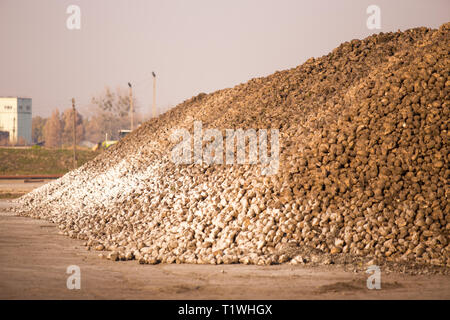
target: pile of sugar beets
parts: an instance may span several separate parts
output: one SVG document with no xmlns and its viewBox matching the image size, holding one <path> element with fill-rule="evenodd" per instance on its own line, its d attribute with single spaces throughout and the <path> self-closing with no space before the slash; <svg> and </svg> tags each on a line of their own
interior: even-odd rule
<svg viewBox="0 0 450 320">
<path fill-rule="evenodd" d="M 417 28 L 401 32 L 376 34 L 365 39 L 345 42 L 324 57 L 310 59 L 300 66 L 209 94 L 200 94 L 147 122 L 94 160 L 56 180 L 20 198 L 16 210 L 21 215 L 48 220 L 58 225 L 63 234 L 85 241 L 85 245 L 112 260 L 137 260 L 141 263 L 255 264 L 262 265 L 288 263 L 295 264 L 364 263 L 391 264 L 407 271 L 419 266 L 450 271 L 449 139 L 450 73 L 450 22 L 437 29 Z M 185 129 L 193 133 L 195 120 L 201 122 L 203 129 L 219 129 L 225 137 L 225 129 L 276 129 L 279 133 L 279 167 L 275 174 L 262 174 L 262 164 L 237 164 L 175 163 L 171 154 L 179 142 L 170 137 L 175 129 Z M 212 142 L 204 140 L 203 153 Z"/>
</svg>

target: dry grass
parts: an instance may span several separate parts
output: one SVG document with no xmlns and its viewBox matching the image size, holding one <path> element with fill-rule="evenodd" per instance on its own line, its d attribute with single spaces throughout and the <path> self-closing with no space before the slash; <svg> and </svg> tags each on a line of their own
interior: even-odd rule
<svg viewBox="0 0 450 320">
<path fill-rule="evenodd" d="M 73 168 L 73 155 L 72 150 L 68 149 L 25 148 L 0 148 L 0 175 L 9 175 L 60 174 L 64 174 Z M 96 157 L 100 153 L 89 150 L 77 150 L 78 166 L 80 166 Z"/>
</svg>

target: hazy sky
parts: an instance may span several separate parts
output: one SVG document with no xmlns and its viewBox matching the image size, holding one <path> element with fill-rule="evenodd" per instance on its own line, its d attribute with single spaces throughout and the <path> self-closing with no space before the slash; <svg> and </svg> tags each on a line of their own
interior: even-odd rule
<svg viewBox="0 0 450 320">
<path fill-rule="evenodd" d="M 159 108 L 165 110 L 201 92 L 210 92 L 244 82 L 254 77 L 268 75 L 276 71 L 294 67 L 310 58 L 324 55 L 344 41 L 365 37 L 373 33 L 403 30 L 419 26 L 436 27 L 450 20 L 450 0 L 399 1 L 363 0 L 344 1 L 258 0 L 180 0 L 176 1 L 166 0 L 0 0 L 0 96 L 17 96 L 33 98 L 33 115 L 48 116 L 55 107 L 61 110 L 70 107 L 70 99 L 75 96 L 79 107 L 87 108 L 92 96 L 100 94 L 107 85 L 113 88 L 120 86 L 126 87 L 128 80 L 134 84 L 137 101 L 141 111 L 149 112 L 152 99 L 151 70 L 155 71 L 158 78 L 157 104 Z M 81 7 L 81 30 L 70 30 L 66 28 L 67 8 L 71 3 Z M 373 3 L 381 8 L 381 30 L 369 30 L 366 25 L 367 17 L 366 8 Z"/>
</svg>

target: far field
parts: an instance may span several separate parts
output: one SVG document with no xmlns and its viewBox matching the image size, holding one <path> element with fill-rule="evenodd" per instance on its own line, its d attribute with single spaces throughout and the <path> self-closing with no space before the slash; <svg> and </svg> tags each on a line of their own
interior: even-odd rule
<svg viewBox="0 0 450 320">
<path fill-rule="evenodd" d="M 0 176 L 44 175 L 62 175 L 73 169 L 73 151 L 69 149 L 24 148 L 0 148 Z M 16 198 L 51 180 L 19 180 L 17 179 L 11 180 L 0 179 L 0 199 L 11 199 Z M 80 166 L 97 156 L 99 152 L 86 149 L 84 150 L 77 150 L 77 165 Z"/>
<path fill-rule="evenodd" d="M 40 148 L 36 149 L 32 148 L 25 149 L 5 148 L 0 148 L 0 175 L 39 175 L 60 174 L 64 174 L 73 169 L 73 151 L 70 149 L 52 149 Z M 80 166 L 97 156 L 99 152 L 88 150 L 77 150 L 77 165 Z"/>
</svg>

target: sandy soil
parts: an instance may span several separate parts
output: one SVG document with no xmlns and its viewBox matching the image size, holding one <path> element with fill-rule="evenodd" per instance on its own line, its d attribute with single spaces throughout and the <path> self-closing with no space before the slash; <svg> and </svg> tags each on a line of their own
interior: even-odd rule
<svg viewBox="0 0 450 320">
<path fill-rule="evenodd" d="M 1 200 L 0 205 L 0 299 L 450 299 L 450 276 L 440 275 L 420 275 L 414 276 L 395 273 L 385 274 L 382 269 L 381 290 L 369 290 L 366 286 L 367 274 L 348 272 L 338 266 L 328 266 L 314 267 L 285 265 L 275 266 L 226 265 L 139 265 L 136 261 L 112 262 L 98 257 L 99 252 L 87 251 L 80 241 L 60 235 L 56 226 L 45 221 L 16 216 L 6 210 L 9 201 Z M 69 275 L 65 271 L 69 265 L 78 265 L 81 271 L 81 290 L 67 290 L 66 282 Z"/>
</svg>

